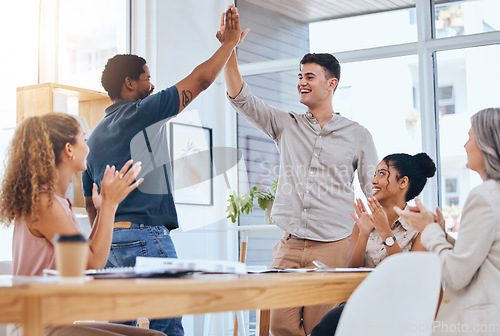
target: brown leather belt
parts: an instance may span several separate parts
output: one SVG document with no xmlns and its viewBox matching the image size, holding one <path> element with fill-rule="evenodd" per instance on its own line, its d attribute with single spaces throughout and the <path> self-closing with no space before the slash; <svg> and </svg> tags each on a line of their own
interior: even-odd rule
<svg viewBox="0 0 500 336">
<path fill-rule="evenodd" d="M 131 222 L 129 221 L 119 221 L 114 223 L 114 228 L 127 228 L 127 229 L 131 227 Z"/>
</svg>

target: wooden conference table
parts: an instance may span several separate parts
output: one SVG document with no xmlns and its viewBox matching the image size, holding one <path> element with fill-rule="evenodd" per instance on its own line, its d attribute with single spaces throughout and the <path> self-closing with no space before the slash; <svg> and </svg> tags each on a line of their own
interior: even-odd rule
<svg viewBox="0 0 500 336">
<path fill-rule="evenodd" d="M 48 277 L 35 279 L 22 277 L 0 276 L 0 323 L 18 323 L 24 325 L 24 336 L 42 336 L 43 326 L 54 325 L 66 325 L 78 320 L 107 320 L 114 321 L 135 319 L 141 316 L 152 318 L 162 318 L 190 314 L 231 311 L 278 308 L 319 304 L 345 301 L 369 273 L 364 272 L 332 273 L 307 272 L 309 273 L 281 273 L 238 275 L 199 275 L 183 278 L 114 279 L 89 280 L 83 283 L 61 283 Z"/>
</svg>

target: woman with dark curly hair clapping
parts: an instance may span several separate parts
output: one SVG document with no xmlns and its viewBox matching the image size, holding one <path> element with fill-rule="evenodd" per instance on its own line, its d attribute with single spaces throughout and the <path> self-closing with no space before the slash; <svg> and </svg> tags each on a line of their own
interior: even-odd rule
<svg viewBox="0 0 500 336">
<path fill-rule="evenodd" d="M 411 200 L 421 192 L 429 178 L 435 175 L 436 166 L 430 157 L 424 153 L 413 155 L 402 153 L 387 155 L 378 165 L 372 182 L 373 198 L 368 198 L 368 205 L 372 214 L 367 213 L 365 206 L 359 198 L 354 203 L 356 214 L 351 213 L 355 223 L 352 233 L 347 263 L 347 267 L 376 267 L 383 259 L 392 254 L 411 251 L 426 251 L 420 241 L 420 233 L 412 228 L 394 211 L 394 206 L 405 208 L 407 202 Z M 315 327 L 310 336 L 334 335 L 343 309 L 344 302 L 337 307 L 328 312 Z"/>
</svg>

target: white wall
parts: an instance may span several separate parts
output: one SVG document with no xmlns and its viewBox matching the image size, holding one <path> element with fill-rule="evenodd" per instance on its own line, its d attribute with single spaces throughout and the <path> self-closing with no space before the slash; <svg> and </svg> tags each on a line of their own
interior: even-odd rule
<svg viewBox="0 0 500 336">
<path fill-rule="evenodd" d="M 220 21 L 220 15 L 227 6 L 228 1 L 199 1 L 192 0 L 180 2 L 159 1 L 157 7 L 157 67 L 158 87 L 166 87 L 174 84 L 186 76 L 198 65 L 210 57 L 219 48 L 219 43 L 215 37 Z M 227 243 L 225 234 L 220 235 L 221 231 L 226 225 L 225 213 L 226 201 L 228 195 L 223 176 L 218 176 L 213 179 L 214 193 L 214 206 L 198 206 L 178 205 L 177 209 L 181 226 L 195 222 L 206 224 L 203 228 L 183 233 L 175 232 L 174 235 L 180 257 L 213 258 L 231 258 L 235 256 L 233 247 L 229 252 L 226 247 Z M 190 123 L 198 118 L 203 126 L 212 128 L 213 142 L 213 147 L 236 147 L 235 120 L 235 113 L 226 113 L 225 86 L 221 75 L 214 84 L 191 103 L 186 109 L 175 121 Z M 236 170 L 230 177 L 230 185 L 235 186 Z M 208 235 L 215 234 L 212 240 Z M 188 112 L 195 110 L 199 113 Z"/>
<path fill-rule="evenodd" d="M 186 76 L 198 65 L 206 60 L 217 50 L 219 43 L 215 37 L 220 21 L 220 16 L 231 1 L 219 0 L 200 1 L 192 0 L 177 1 L 137 1 L 132 4 L 133 21 L 132 44 L 132 52 L 145 57 L 152 72 L 152 81 L 158 90 L 173 85 Z M 213 178 L 213 206 L 177 205 L 178 215 L 181 227 L 193 224 L 204 226 L 190 231 L 174 230 L 172 234 L 179 258 L 217 259 L 236 260 L 238 248 L 236 233 L 225 229 L 228 224 L 225 213 L 228 192 L 223 175 Z M 225 96 L 225 85 L 221 75 L 215 83 L 192 102 L 180 116 L 175 118 L 175 122 L 196 123 L 201 122 L 202 126 L 212 128 L 213 147 L 236 147 L 236 115 L 228 108 Z M 201 335 L 203 330 L 202 317 L 185 316 L 183 322 L 187 335 Z M 236 168 L 227 172 L 231 188 L 236 190 Z M 228 327 L 231 322 L 225 321 L 224 328 Z"/>
</svg>

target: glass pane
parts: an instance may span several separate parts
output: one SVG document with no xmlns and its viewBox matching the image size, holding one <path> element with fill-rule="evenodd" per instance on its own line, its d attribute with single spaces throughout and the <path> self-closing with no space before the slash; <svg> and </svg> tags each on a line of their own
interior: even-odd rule
<svg viewBox="0 0 500 336">
<path fill-rule="evenodd" d="M 421 131 L 420 116 L 417 104 L 419 100 L 418 95 L 418 73 L 417 69 L 418 61 L 417 56 L 405 56 L 378 60 L 350 63 L 342 65 L 342 75 L 339 83 L 339 87 L 333 98 L 334 110 L 366 127 L 371 132 L 380 159 L 389 154 L 399 152 L 414 154 L 421 151 Z"/>
<path fill-rule="evenodd" d="M 435 6 L 435 20 L 436 38 L 439 38 L 473 34 L 485 32 L 496 31 L 500 29 L 500 16 L 497 14 L 500 13 L 500 1 L 496 0 L 470 0 L 468 1 L 459 1 L 441 4 L 437 0 Z"/>
<path fill-rule="evenodd" d="M 467 134 L 470 128 L 470 116 L 483 108 L 500 106 L 500 65 L 498 61 L 500 57 L 500 45 L 489 46 L 448 51 L 437 53 L 438 95 L 437 99 L 439 106 L 440 149 L 442 177 L 441 182 L 442 197 L 441 202 L 446 220 L 447 229 L 456 232 L 459 226 L 461 212 L 467 196 L 471 189 L 482 182 L 478 174 L 466 168 L 466 154 L 463 146 L 468 138 Z M 452 88 L 453 94 L 449 95 L 448 89 L 444 90 L 440 88 Z"/>
<path fill-rule="evenodd" d="M 26 0 L 22 1 L 8 1 L 2 2 L 0 13 L 0 43 L 2 50 L 0 53 L 0 64 L 2 64 L 2 79 L 0 82 L 0 118 L 1 127 L 14 127 L 16 122 L 16 88 L 22 86 L 31 85 L 36 83 L 38 74 L 38 34 L 39 0 Z"/>
<path fill-rule="evenodd" d="M 342 64 L 342 75 L 338 89 L 333 98 L 334 110 L 366 127 L 373 135 L 379 158 L 391 153 L 399 152 L 416 153 L 421 151 L 421 129 L 418 108 L 418 75 L 417 66 L 418 60 L 415 55 L 381 60 Z M 274 143 L 242 118 L 238 118 L 238 145 L 244 156 L 239 165 L 240 191 L 248 191 L 248 185 L 261 185 L 268 186 L 278 173 L 279 157 Z M 305 113 L 307 108 L 300 104 L 297 89 L 297 70 L 247 76 L 243 79 L 249 84 L 253 93 L 274 106 L 299 113 Z M 270 264 L 272 256 L 272 248 L 278 238 L 270 240 L 258 238 L 257 243 L 248 244 L 247 264 L 254 265 Z M 256 225 L 264 222 L 262 209 L 255 205 L 253 213 L 239 217 L 240 225 Z M 354 184 L 357 197 L 364 198 L 356 178 Z M 257 149 L 253 153 L 252 148 Z"/>
<path fill-rule="evenodd" d="M 12 246 L 13 224 L 8 229 L 2 224 L 0 224 L 0 260 L 12 260 Z M 14 133 L 14 127 L 10 127 L 8 128 L 0 128 L 0 158 L 1 162 L 5 163 L 5 161 L 11 140 Z M 4 165 L 0 165 L 0 176 L 4 176 Z M 14 103 L 15 101 L 15 94 L 14 96 Z"/>
<path fill-rule="evenodd" d="M 59 45 L 59 60 L 58 65 L 59 83 L 102 91 L 102 87 L 100 83 L 100 76 L 103 68 L 108 59 L 116 54 L 125 52 L 126 46 L 126 30 L 127 25 L 125 0 L 92 0 L 82 1 L 60 0 Z"/>
<path fill-rule="evenodd" d="M 4 163 L 16 122 L 16 87 L 35 84 L 38 77 L 38 34 L 39 0 L 25 0 L 23 1 L 3 1 L 0 12 L 0 44 L 2 48 L 0 55 L 0 62 L 2 66 L 2 79 L 0 83 L 0 99 L 2 103 L 0 107 L 0 162 Z M 13 226 L 7 229 L 0 224 L 0 260 L 12 260 L 12 242 Z M 4 175 L 4 164 L 0 164 L 0 176 Z"/>
<path fill-rule="evenodd" d="M 331 20 L 311 23 L 309 27 L 310 41 L 310 48 L 311 52 L 334 52 L 345 51 L 404 43 L 417 42 L 417 37 L 416 16 L 414 8 L 400 10 Z"/>
<path fill-rule="evenodd" d="M 237 123 L 238 131 L 238 148 L 243 152 L 243 159 L 238 163 L 239 171 L 239 182 L 238 191 L 245 192 L 255 185 L 264 189 L 270 187 L 273 181 L 279 173 L 279 155 L 275 143 L 267 136 L 252 125 L 244 118 L 238 115 Z M 284 71 L 245 76 L 244 80 L 250 86 L 252 93 L 271 105 L 286 111 L 294 111 L 298 113 L 305 113 L 306 107 L 299 102 L 297 87 L 297 76 L 298 70 L 292 70 L 290 71 Z M 256 203 L 253 212 L 247 215 L 239 217 L 239 225 L 252 225 L 264 223 L 264 212 Z M 273 254 L 269 254 L 269 258 Z"/>
</svg>

